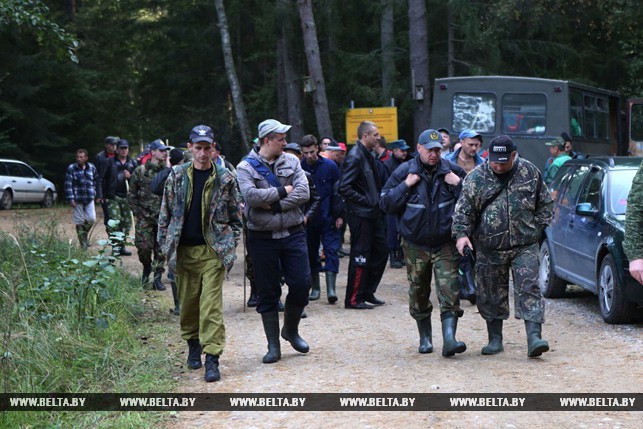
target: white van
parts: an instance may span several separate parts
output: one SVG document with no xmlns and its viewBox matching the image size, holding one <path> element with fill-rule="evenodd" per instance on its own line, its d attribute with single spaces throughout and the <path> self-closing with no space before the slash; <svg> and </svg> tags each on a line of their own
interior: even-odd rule
<svg viewBox="0 0 643 429">
<path fill-rule="evenodd" d="M 10 209 L 13 203 L 38 203 L 43 207 L 48 208 L 52 206 L 57 197 L 55 185 L 25 163 L 18 160 L 0 159 L 0 209 Z"/>
</svg>

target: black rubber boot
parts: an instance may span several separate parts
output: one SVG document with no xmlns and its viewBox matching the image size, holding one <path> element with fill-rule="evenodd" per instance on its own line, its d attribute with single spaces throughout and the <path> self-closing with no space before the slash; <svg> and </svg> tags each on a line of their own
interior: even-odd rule
<svg viewBox="0 0 643 429">
<path fill-rule="evenodd" d="M 143 287 L 147 286 L 149 283 L 152 270 L 151 264 L 144 264 L 143 267 L 143 272 L 141 278 L 141 283 Z"/>
<path fill-rule="evenodd" d="M 420 337 L 420 345 L 418 349 L 418 353 L 425 354 L 433 352 L 432 337 L 432 329 L 430 316 L 420 320 L 416 320 Z"/>
<path fill-rule="evenodd" d="M 291 343 L 291 346 L 297 351 L 301 353 L 307 353 L 309 350 L 309 345 L 299 335 L 298 328 L 304 308 L 292 305 L 287 302 L 286 305 L 284 315 L 284 324 L 280 334 L 282 338 Z"/>
<path fill-rule="evenodd" d="M 502 342 L 503 342 L 503 337 L 502 333 L 503 325 L 503 319 L 494 319 L 491 321 L 486 321 L 487 326 L 488 336 L 489 341 L 488 345 L 482 348 L 481 355 L 493 355 L 501 352 L 504 350 Z"/>
<path fill-rule="evenodd" d="M 131 256 L 132 254 L 131 252 L 127 250 L 125 245 L 124 243 L 120 246 L 119 253 L 122 256 Z"/>
<path fill-rule="evenodd" d="M 327 297 L 329 304 L 333 304 L 337 302 L 338 298 L 336 294 L 336 283 L 337 273 L 328 271 L 325 273 L 326 281 Z"/>
<path fill-rule="evenodd" d="M 265 334 L 268 341 L 268 353 L 263 358 L 263 363 L 274 363 L 281 359 L 279 332 L 279 316 L 278 312 L 270 312 L 268 313 L 261 313 L 262 321 Z"/>
<path fill-rule="evenodd" d="M 205 365 L 205 370 L 204 381 L 208 382 L 220 381 L 219 360 L 219 356 L 215 355 L 207 354 L 206 352 Z"/>
<path fill-rule="evenodd" d="M 310 301 L 314 301 L 319 299 L 320 297 L 320 283 L 319 272 L 311 272 L 311 290 L 309 298 Z"/>
<path fill-rule="evenodd" d="M 528 344 L 528 357 L 537 357 L 542 355 L 542 353 L 546 352 L 550 349 L 547 341 L 541 339 L 541 329 L 542 325 L 539 323 L 525 320 L 525 325 L 527 334 Z"/>
<path fill-rule="evenodd" d="M 255 282 L 251 280 L 250 283 L 250 296 L 247 302 L 247 307 L 252 308 L 256 307 L 258 304 L 256 288 L 256 286 Z"/>
<path fill-rule="evenodd" d="M 397 250 L 395 250 L 390 252 L 389 256 L 390 264 L 390 268 L 399 269 L 399 268 L 403 268 L 404 266 L 403 262 L 399 259 Z"/>
<path fill-rule="evenodd" d="M 180 315 L 180 306 L 178 294 L 178 290 L 176 282 L 174 280 L 170 280 L 171 287 L 173 298 L 175 309 L 174 307 L 173 314 L 178 315 Z"/>
<path fill-rule="evenodd" d="M 187 341 L 189 348 L 188 354 L 188 358 L 187 362 L 189 367 L 194 370 L 201 368 L 202 364 L 201 357 L 202 351 L 202 347 L 200 343 L 199 339 L 191 339 Z"/>
<path fill-rule="evenodd" d="M 157 272 L 154 274 L 154 278 L 153 287 L 155 290 L 162 291 L 166 290 L 165 286 L 162 282 L 162 276 L 163 272 L 161 271 L 162 272 Z"/>
<path fill-rule="evenodd" d="M 456 335 L 458 317 L 452 312 L 446 312 L 441 314 L 443 339 L 443 345 L 442 356 L 448 357 L 466 351 L 466 343 L 455 340 L 455 333 Z"/>
</svg>

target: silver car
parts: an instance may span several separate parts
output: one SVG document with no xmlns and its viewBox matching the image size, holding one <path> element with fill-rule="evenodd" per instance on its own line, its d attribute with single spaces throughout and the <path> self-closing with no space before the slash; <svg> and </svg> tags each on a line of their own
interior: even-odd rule
<svg viewBox="0 0 643 429">
<path fill-rule="evenodd" d="M 10 209 L 13 203 L 38 203 L 43 207 L 48 208 L 52 206 L 57 197 L 55 185 L 25 163 L 18 160 L 0 159 L 0 209 Z"/>
</svg>

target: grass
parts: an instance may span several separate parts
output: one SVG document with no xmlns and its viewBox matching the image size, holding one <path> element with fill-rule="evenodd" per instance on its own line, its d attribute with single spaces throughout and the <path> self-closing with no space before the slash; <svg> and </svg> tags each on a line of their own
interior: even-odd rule
<svg viewBox="0 0 643 429">
<path fill-rule="evenodd" d="M 62 237 L 54 223 L 32 227 L 20 226 L 14 236 L 0 232 L 0 384 L 3 393 L 28 393 L 173 392 L 176 359 L 166 348 L 167 328 L 151 307 L 156 303 L 145 295 L 138 280 L 119 268 L 104 249 L 93 255 L 81 252 Z M 5 412 L 0 414 L 0 427 L 153 427 L 169 417 L 169 413 L 107 412 Z"/>
</svg>

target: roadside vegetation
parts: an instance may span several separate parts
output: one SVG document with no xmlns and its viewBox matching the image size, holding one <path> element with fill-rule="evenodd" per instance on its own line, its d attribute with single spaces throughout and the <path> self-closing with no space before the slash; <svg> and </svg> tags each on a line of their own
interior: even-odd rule
<svg viewBox="0 0 643 429">
<path fill-rule="evenodd" d="M 102 248 L 96 255 L 83 252 L 66 239 L 53 222 L 44 222 L 36 226 L 18 226 L 11 235 L 0 231 L 0 383 L 2 393 L 18 392 L 29 393 L 172 392 L 175 360 L 166 347 L 168 331 L 151 310 L 154 303 L 145 293 L 137 280 L 119 267 L 119 261 L 108 256 L 107 243 L 102 243 Z M 154 427 L 169 414 L 164 413 L 108 412 L 0 412 L 0 427 Z"/>
</svg>

